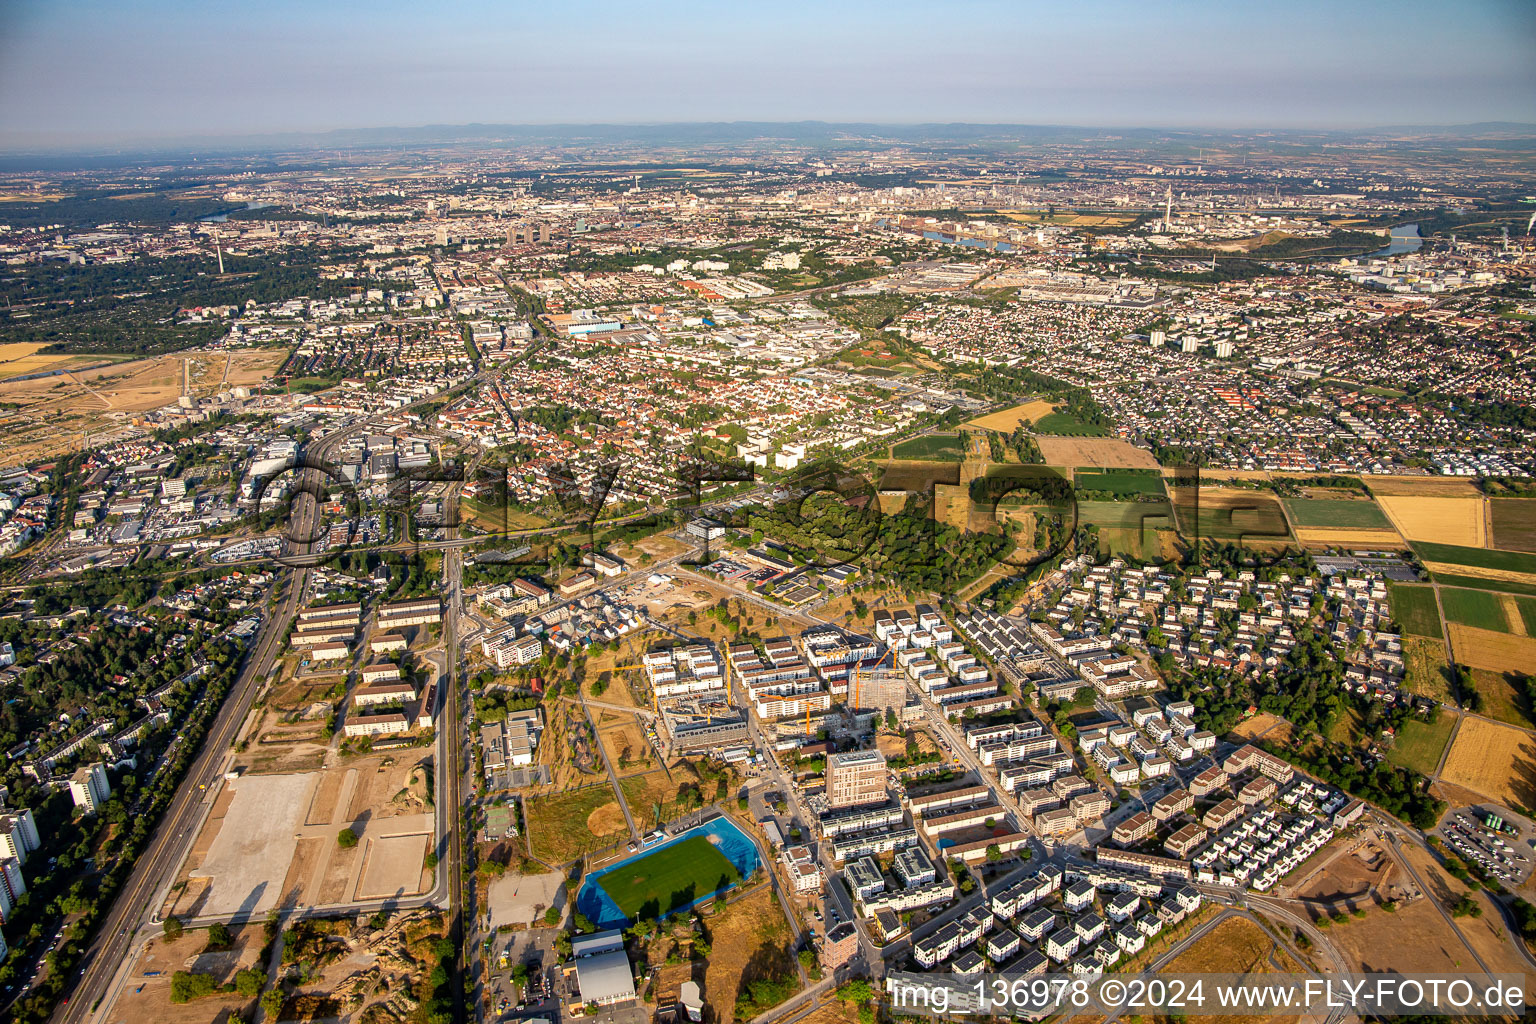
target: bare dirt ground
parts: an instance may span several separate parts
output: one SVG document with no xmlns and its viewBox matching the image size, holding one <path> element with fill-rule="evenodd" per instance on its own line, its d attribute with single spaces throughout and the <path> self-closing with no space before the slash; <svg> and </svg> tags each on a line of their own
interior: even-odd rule
<svg viewBox="0 0 1536 1024">
<path fill-rule="evenodd" d="M 1231 735 L 1246 740 L 1253 740 L 1262 735 L 1268 739 L 1283 743 L 1289 741 L 1292 730 L 1290 723 L 1274 715 L 1264 712 L 1259 712 L 1241 722 L 1231 730 Z"/>
<path fill-rule="evenodd" d="M 233 993 L 219 993 L 183 1004 L 175 1004 L 170 1000 L 172 975 L 177 971 L 187 970 L 211 974 L 218 985 L 232 981 L 235 971 L 255 965 L 262 943 L 261 925 L 231 928 L 234 943 L 230 951 L 206 952 L 207 930 L 189 930 L 172 943 L 159 936 L 147 942 L 121 993 L 104 1020 L 151 1023 L 158 1024 L 206 1024 L 231 1011 L 239 1013 L 256 1002 Z M 159 972 L 152 977 L 146 972 Z"/>
<path fill-rule="evenodd" d="M 172 890 L 169 910 L 180 915 L 262 913 L 275 906 L 315 906 L 393 894 L 414 895 L 431 883 L 421 864 L 435 834 L 435 821 L 426 797 L 431 754 L 422 750 L 399 750 L 350 760 L 319 771 L 279 774 L 247 774 L 226 784 L 180 873 L 180 884 Z M 336 835 L 349 826 L 363 840 L 357 848 L 341 848 Z"/>
<path fill-rule="evenodd" d="M 83 443 L 83 433 L 99 433 L 129 425 L 135 414 L 174 403 L 183 391 L 184 357 L 193 361 L 192 394 L 204 397 L 217 393 L 224 378 L 225 352 L 192 352 L 118 362 L 111 366 L 25 381 L 0 383 L 0 401 L 20 405 L 0 442 L 0 455 L 15 462 L 74 450 Z M 233 354 L 228 385 L 260 383 L 278 368 L 286 357 L 286 350 L 245 350 Z M 64 357 L 68 363 L 54 363 L 42 369 L 107 361 L 115 357 L 104 355 L 89 357 Z M 0 376 L 30 371 L 7 371 Z"/>
<path fill-rule="evenodd" d="M 499 928 L 506 925 L 532 925 L 549 906 L 563 906 L 566 901 L 562 890 L 566 876 L 559 871 L 532 875 L 504 875 L 490 882 L 487 901 L 493 927 Z"/>
<path fill-rule="evenodd" d="M 1396 871 L 1396 864 L 1378 844 L 1368 843 L 1351 853 L 1335 857 L 1324 870 L 1312 876 L 1305 886 L 1294 894 L 1299 898 L 1307 900 L 1330 901 L 1351 899 L 1364 896 L 1387 885 Z"/>
</svg>

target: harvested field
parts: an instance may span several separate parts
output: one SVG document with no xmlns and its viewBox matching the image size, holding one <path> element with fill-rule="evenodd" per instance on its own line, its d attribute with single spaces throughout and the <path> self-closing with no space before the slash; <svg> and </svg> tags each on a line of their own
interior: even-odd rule
<svg viewBox="0 0 1536 1024">
<path fill-rule="evenodd" d="M 1292 521 L 1299 527 L 1343 531 L 1355 530 L 1390 531 L 1391 524 L 1375 503 L 1368 499 L 1349 500 L 1345 499 L 1289 498 L 1284 501 Z"/>
<path fill-rule="evenodd" d="M 1424 564 L 1438 582 L 1447 585 L 1466 585 L 1477 589 L 1506 590 L 1513 592 L 1536 592 L 1536 574 L 1529 572 L 1426 560 Z"/>
<path fill-rule="evenodd" d="M 1308 547 L 1321 549 L 1338 548 L 1357 550 L 1405 549 L 1409 545 L 1393 530 L 1329 529 L 1297 527 L 1296 536 L 1299 542 Z"/>
<path fill-rule="evenodd" d="M 1497 548 L 1527 552 L 1536 552 L 1536 499 L 1526 498 L 1489 498 L 1494 544 Z"/>
<path fill-rule="evenodd" d="M 1428 585 L 1394 584 L 1389 585 L 1389 604 L 1394 618 L 1405 634 L 1440 639 L 1443 635 L 1440 614 L 1433 587 Z"/>
<path fill-rule="evenodd" d="M 1414 494 L 1378 496 L 1377 500 L 1399 533 L 1410 541 L 1426 541 L 1472 547 L 1483 547 L 1488 542 L 1482 497 L 1454 497 Z"/>
<path fill-rule="evenodd" d="M 1465 478 L 1424 476 L 1420 477 L 1398 476 L 1363 476 L 1363 480 L 1374 496 L 1406 496 L 1475 497 L 1481 497 L 1482 493 L 1473 482 Z"/>
<path fill-rule="evenodd" d="M 1510 632 L 1503 605 L 1497 595 L 1486 591 L 1455 588 L 1441 588 L 1440 597 L 1447 622 L 1474 627 L 1480 630 L 1502 632 Z"/>
<path fill-rule="evenodd" d="M 1036 399 L 971 420 L 965 426 L 1010 434 L 1021 422 L 1032 422 L 1053 411 L 1055 405 L 1048 400 Z"/>
<path fill-rule="evenodd" d="M 1457 663 L 1494 672 L 1531 672 L 1536 663 L 1536 638 L 1478 628 L 1453 621 L 1448 627 L 1453 656 Z"/>
<path fill-rule="evenodd" d="M 1464 787 L 1514 807 L 1536 807 L 1536 738 L 1530 732 L 1468 716 L 1462 723 L 1441 776 L 1450 784 Z"/>
<path fill-rule="evenodd" d="M 1099 437 L 1038 436 L 1036 440 L 1047 465 L 1072 467 L 1125 468 L 1157 469 L 1159 465 L 1151 453 L 1122 440 Z"/>
</svg>

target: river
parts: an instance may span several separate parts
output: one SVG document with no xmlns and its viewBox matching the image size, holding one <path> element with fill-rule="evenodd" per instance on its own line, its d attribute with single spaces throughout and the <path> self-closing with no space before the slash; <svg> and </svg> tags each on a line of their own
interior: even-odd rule
<svg viewBox="0 0 1536 1024">
<path fill-rule="evenodd" d="M 1390 256 L 1418 251 L 1424 243 L 1416 223 L 1393 226 L 1390 230 L 1389 246 L 1368 255 L 1373 258 Z"/>
</svg>

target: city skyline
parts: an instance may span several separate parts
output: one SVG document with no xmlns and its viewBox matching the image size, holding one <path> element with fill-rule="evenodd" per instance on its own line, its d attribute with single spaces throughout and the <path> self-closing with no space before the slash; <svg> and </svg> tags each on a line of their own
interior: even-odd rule
<svg viewBox="0 0 1536 1024">
<path fill-rule="evenodd" d="M 1070 12 L 975 3 L 937 13 L 911 5 L 814 9 L 801 5 L 726 12 L 684 4 L 639 15 L 608 3 L 586 3 L 580 12 L 462 8 L 451 22 L 422 23 L 403 5 L 314 8 L 280 2 L 258 10 L 149 4 L 128 12 L 99 4 L 8 5 L 0 51 L 0 151 L 111 148 L 193 139 L 458 124 L 633 124 L 806 120 L 878 123 L 1068 124 L 1089 127 L 1337 129 L 1528 120 L 1536 98 L 1536 70 L 1528 58 L 1536 12 L 1503 1 L 1460 5 L 1452 16 L 1436 4 L 1290 5 L 1284 15 L 1212 4 L 1132 5 L 1105 1 Z"/>
</svg>

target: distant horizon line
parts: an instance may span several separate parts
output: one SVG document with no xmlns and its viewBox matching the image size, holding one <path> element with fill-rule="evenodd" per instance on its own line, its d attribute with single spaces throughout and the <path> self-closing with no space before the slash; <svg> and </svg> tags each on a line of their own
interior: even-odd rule
<svg viewBox="0 0 1536 1024">
<path fill-rule="evenodd" d="M 899 134 L 926 131 L 942 139 L 946 130 L 969 136 L 977 132 L 1122 133 L 1236 137 L 1252 135 L 1362 137 L 1399 133 L 1431 133 L 1448 137 L 1496 133 L 1512 138 L 1536 137 L 1536 122 L 1494 120 L 1441 124 L 1378 124 L 1350 126 L 1267 125 L 1235 126 L 1159 124 L 1091 124 L 946 120 L 883 121 L 804 119 L 785 119 L 498 122 L 478 121 L 235 132 L 224 134 L 192 133 L 95 141 L 46 141 L 30 132 L 31 141 L 12 143 L 0 136 L 0 158 L 11 160 L 29 157 L 125 158 L 141 155 L 218 153 L 223 156 L 279 144 L 294 148 L 332 148 L 339 140 L 350 146 L 379 147 L 437 134 L 435 144 L 490 140 L 487 133 L 507 133 L 540 136 L 576 135 L 584 131 L 617 135 L 624 132 L 655 133 L 669 131 L 792 129 L 891 131 Z M 454 139 L 441 136 L 466 132 L 479 135 L 480 139 Z M 711 141 L 753 141 L 751 137 L 727 140 L 725 131 Z M 704 138 L 677 141 L 703 142 Z"/>
</svg>

